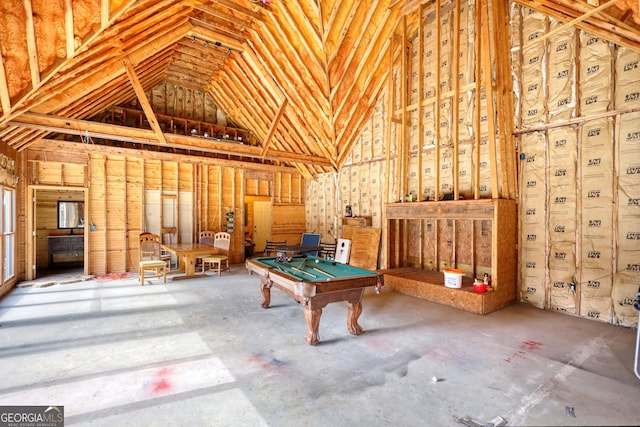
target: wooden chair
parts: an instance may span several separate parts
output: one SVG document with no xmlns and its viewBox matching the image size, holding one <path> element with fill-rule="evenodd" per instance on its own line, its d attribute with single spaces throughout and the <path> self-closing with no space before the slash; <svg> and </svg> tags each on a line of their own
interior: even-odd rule
<svg viewBox="0 0 640 427">
<path fill-rule="evenodd" d="M 331 260 L 335 259 L 335 256 L 337 247 L 337 243 L 334 241 L 335 242 L 327 243 L 321 242 L 320 245 L 320 249 L 319 253 L 322 258 Z"/>
<path fill-rule="evenodd" d="M 202 258 L 203 273 L 208 269 L 213 269 L 217 270 L 218 276 L 221 276 L 222 271 L 230 271 L 228 254 L 230 246 L 230 241 L 231 237 L 230 233 L 224 232 L 215 233 L 213 242 L 214 254 Z"/>
<path fill-rule="evenodd" d="M 282 241 L 271 241 L 267 240 L 265 248 L 263 254 L 265 256 L 278 256 L 278 252 L 277 254 L 276 248 L 282 246 L 286 246 L 287 242 L 286 240 Z"/>
<path fill-rule="evenodd" d="M 198 243 L 211 246 L 213 247 L 214 242 L 214 238 L 215 232 L 207 230 L 199 232 L 198 239 Z M 195 263 L 196 267 L 202 264 L 202 260 L 206 257 L 214 254 L 213 249 L 211 254 L 196 255 L 195 259 Z"/>
<path fill-rule="evenodd" d="M 161 249 L 160 236 L 150 233 L 141 233 L 139 237 L 139 279 L 142 287 L 144 284 L 144 279 L 147 278 L 163 277 L 164 283 L 166 283 L 166 279 L 167 265 L 165 261 L 161 259 Z M 152 276 L 146 276 L 146 271 L 151 271 L 155 274 Z"/>
</svg>

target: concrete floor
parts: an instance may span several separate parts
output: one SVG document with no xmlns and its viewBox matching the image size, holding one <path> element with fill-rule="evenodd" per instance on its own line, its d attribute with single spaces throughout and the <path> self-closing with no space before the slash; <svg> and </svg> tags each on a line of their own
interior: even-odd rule
<svg viewBox="0 0 640 427">
<path fill-rule="evenodd" d="M 387 291 L 365 294 L 360 324 L 366 331 L 362 336 L 349 336 L 346 327 L 346 308 L 343 303 L 329 304 L 320 321 L 320 345 L 313 347 L 305 343 L 306 324 L 302 307 L 278 290 L 272 290 L 272 308 L 262 309 L 258 278 L 236 264 L 230 274 L 175 282 L 153 279 L 141 288 L 134 276 L 118 280 L 95 280 L 18 288 L 0 301 L 0 405 L 64 405 L 66 425 L 111 426 L 339 426 L 640 425 L 640 381 L 633 372 L 637 331 L 516 304 L 485 317 Z"/>
</svg>

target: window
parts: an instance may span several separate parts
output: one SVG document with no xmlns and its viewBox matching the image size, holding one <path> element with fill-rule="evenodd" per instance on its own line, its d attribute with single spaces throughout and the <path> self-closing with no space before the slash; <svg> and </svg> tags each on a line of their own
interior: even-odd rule
<svg viewBox="0 0 640 427">
<path fill-rule="evenodd" d="M 15 276 L 15 235 L 16 231 L 15 206 L 15 190 L 4 187 L 0 187 L 2 189 L 3 207 L 0 221 L 2 225 L 1 233 L 2 237 L 2 244 L 0 248 L 4 268 L 3 271 L 3 281 L 5 282 Z"/>
</svg>

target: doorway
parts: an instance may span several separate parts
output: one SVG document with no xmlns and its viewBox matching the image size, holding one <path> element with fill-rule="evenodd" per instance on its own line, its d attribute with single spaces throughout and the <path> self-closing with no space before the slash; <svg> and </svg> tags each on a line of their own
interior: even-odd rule
<svg viewBox="0 0 640 427">
<path fill-rule="evenodd" d="M 86 201 L 86 188 L 80 188 L 39 186 L 33 185 L 28 188 L 30 204 L 28 210 L 27 235 L 27 259 L 25 275 L 26 280 L 32 280 L 53 274 L 68 273 L 72 271 L 78 274 L 87 274 L 89 267 L 85 260 L 88 246 L 85 225 L 91 223 L 88 219 L 88 209 Z"/>
<path fill-rule="evenodd" d="M 258 254 L 264 251 L 266 245 L 266 241 L 271 239 L 272 225 L 272 202 L 270 197 L 262 196 L 245 196 L 244 200 L 245 210 L 244 226 L 245 228 L 245 240 L 254 244 L 254 253 Z"/>
</svg>

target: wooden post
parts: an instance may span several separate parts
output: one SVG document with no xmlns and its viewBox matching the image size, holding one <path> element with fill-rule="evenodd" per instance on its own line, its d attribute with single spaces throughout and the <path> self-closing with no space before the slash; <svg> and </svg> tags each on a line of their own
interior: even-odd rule
<svg viewBox="0 0 640 427">
<path fill-rule="evenodd" d="M 454 200 L 459 200 L 459 132 L 458 128 L 459 116 L 459 76 L 460 38 L 459 34 L 460 20 L 460 0 L 454 0 L 453 23 L 453 35 L 454 39 L 452 72 L 451 75 L 453 80 L 452 113 L 453 151 L 453 176 Z"/>
<path fill-rule="evenodd" d="M 418 201 L 421 201 L 423 196 L 423 168 L 422 164 L 423 156 L 424 134 L 423 111 L 423 103 L 424 89 L 423 87 L 424 63 L 423 57 L 424 53 L 424 23 L 422 18 L 423 12 L 423 5 L 421 4 L 418 8 L 418 65 L 418 85 L 417 112 L 418 144 L 417 157 L 418 171 L 417 176 L 418 182 L 417 195 Z M 420 255 L 422 260 L 422 243 L 420 246 Z"/>
<path fill-rule="evenodd" d="M 440 72 L 441 38 L 440 27 L 441 29 L 441 7 L 440 0 L 435 0 L 435 19 L 436 25 L 434 26 L 436 34 L 436 51 L 435 56 L 437 60 L 435 72 L 436 76 L 435 99 L 435 117 L 434 121 L 435 125 L 435 144 L 434 159 L 435 163 L 434 167 L 435 179 L 435 200 L 440 200 L 440 134 L 440 117 L 441 111 L 440 107 L 441 99 L 440 80 L 441 76 Z"/>
<path fill-rule="evenodd" d="M 481 36 L 482 48 L 484 54 L 480 59 L 482 67 L 482 85 L 485 90 L 485 98 L 487 114 L 487 119 L 490 165 L 492 198 L 499 198 L 500 194 L 498 186 L 496 144 L 495 111 L 493 101 L 493 94 L 494 96 L 492 77 L 492 65 L 489 24 L 488 0 L 481 0 L 482 38 Z"/>
<path fill-rule="evenodd" d="M 475 77 L 474 118 L 473 122 L 474 134 L 474 152 L 473 171 L 474 183 L 473 193 L 476 200 L 480 198 L 480 187 L 479 183 L 480 177 L 480 170 L 479 166 L 480 160 L 480 114 L 481 104 L 480 99 L 481 93 L 481 58 L 482 52 L 480 29 L 481 23 L 480 12 L 477 2 L 475 8 L 475 56 Z"/>
</svg>

